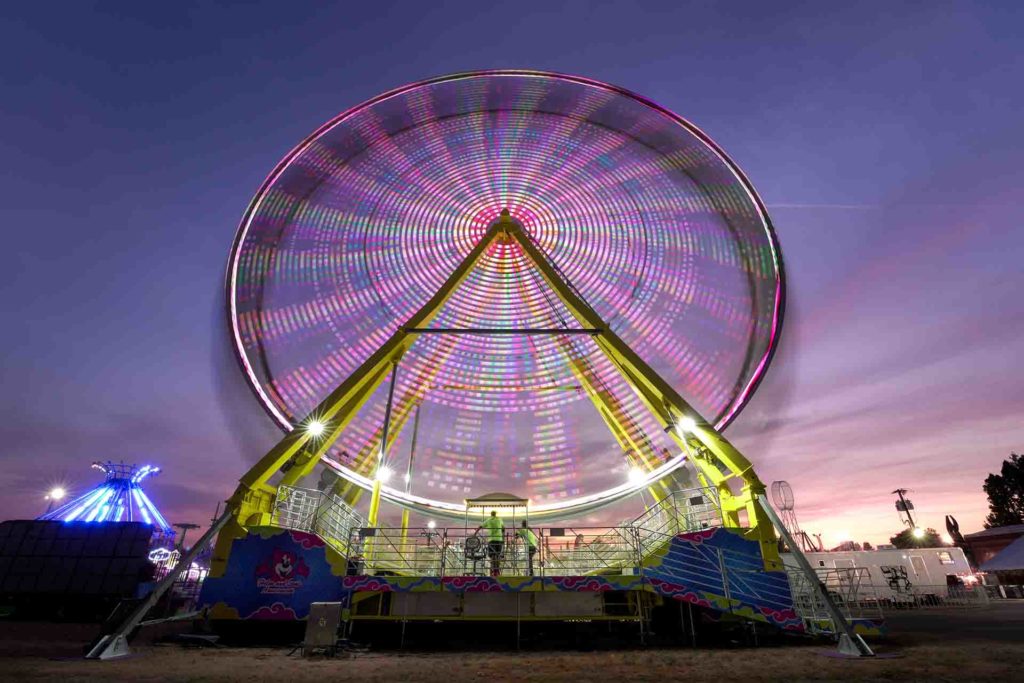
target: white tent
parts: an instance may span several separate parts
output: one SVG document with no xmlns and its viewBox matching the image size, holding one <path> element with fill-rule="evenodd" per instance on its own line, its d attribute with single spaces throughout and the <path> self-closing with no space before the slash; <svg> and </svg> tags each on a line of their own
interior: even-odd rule
<svg viewBox="0 0 1024 683">
<path fill-rule="evenodd" d="M 982 564 L 980 568 L 983 571 L 1005 571 L 1024 570 L 1024 536 L 1021 536 L 990 559 Z"/>
</svg>

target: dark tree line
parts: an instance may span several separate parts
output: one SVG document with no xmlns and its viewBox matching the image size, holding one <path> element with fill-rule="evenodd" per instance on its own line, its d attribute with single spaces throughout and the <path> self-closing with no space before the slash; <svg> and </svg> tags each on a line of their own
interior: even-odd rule
<svg viewBox="0 0 1024 683">
<path fill-rule="evenodd" d="M 937 531 L 933 528 L 921 529 L 919 537 L 914 535 L 913 529 L 907 528 L 890 538 L 890 543 L 899 549 L 930 548 L 940 547 L 945 545 Z"/>
<path fill-rule="evenodd" d="M 1024 455 L 1011 453 L 1010 457 L 1004 461 L 999 474 L 989 474 L 985 481 L 983 488 L 988 497 L 990 512 L 985 521 L 984 527 L 988 528 L 1011 525 L 1024 524 Z"/>
</svg>

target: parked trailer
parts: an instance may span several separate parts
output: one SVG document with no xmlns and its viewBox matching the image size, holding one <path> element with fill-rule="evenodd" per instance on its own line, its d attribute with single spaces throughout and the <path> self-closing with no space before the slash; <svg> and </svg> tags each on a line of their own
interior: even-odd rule
<svg viewBox="0 0 1024 683">
<path fill-rule="evenodd" d="M 848 582 L 857 581 L 855 599 L 864 602 L 874 601 L 892 605 L 932 605 L 967 602 L 982 600 L 985 595 L 978 576 L 974 574 L 962 549 L 955 547 L 940 548 L 886 549 L 863 551 L 845 551 L 805 553 L 812 566 L 816 568 L 829 587 L 845 594 L 850 594 Z M 787 564 L 793 563 L 788 555 L 783 557 Z"/>
</svg>

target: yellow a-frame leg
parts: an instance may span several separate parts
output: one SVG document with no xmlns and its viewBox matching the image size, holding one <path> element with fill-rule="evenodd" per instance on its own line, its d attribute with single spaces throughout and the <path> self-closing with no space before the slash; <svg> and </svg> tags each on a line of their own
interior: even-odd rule
<svg viewBox="0 0 1024 683">
<path fill-rule="evenodd" d="M 537 268 L 544 280 L 583 327 L 597 329 L 595 341 L 670 435 L 687 451 L 695 454 L 693 461 L 702 475 L 718 489 L 726 526 L 739 526 L 739 512 L 745 509 L 748 515 L 749 535 L 759 542 L 768 569 L 781 569 L 775 535 L 770 521 L 755 498 L 765 492 L 765 486 L 756 475 L 750 462 L 649 366 L 618 337 L 593 309 L 580 297 L 520 226 L 504 212 L 496 225 L 503 226 L 508 239 L 515 240 Z M 743 485 L 740 494 L 733 493 L 729 482 L 734 479 Z"/>
<path fill-rule="evenodd" d="M 570 357 L 568 361 L 573 373 L 593 403 L 595 408 L 624 453 L 633 454 L 648 472 L 659 466 L 656 459 L 646 446 L 633 438 L 626 425 L 628 418 L 620 401 L 607 390 L 596 387 L 591 377 L 591 370 L 583 359 Z M 660 481 L 647 489 L 657 503 L 672 492 L 670 482 Z"/>
<path fill-rule="evenodd" d="M 228 501 L 227 509 L 233 518 L 219 534 L 211 564 L 211 577 L 223 575 L 231 541 L 245 534 L 244 526 L 268 524 L 278 489 L 267 482 L 277 473 L 284 470 L 288 481 L 293 482 L 308 474 L 330 447 L 418 336 L 410 330 L 424 327 L 431 322 L 455 290 L 473 270 L 483 255 L 502 232 L 497 224 L 490 229 L 425 305 L 331 393 L 305 418 L 242 477 L 236 491 Z M 314 421 L 324 425 L 324 433 L 318 437 L 313 436 L 308 428 Z"/>
<path fill-rule="evenodd" d="M 392 445 L 402 432 L 407 421 L 416 406 L 420 403 L 430 386 L 422 385 L 405 394 L 397 403 L 391 419 L 391 427 L 387 441 L 382 448 L 385 454 L 390 453 Z M 369 475 L 376 461 L 372 452 L 380 447 L 384 429 L 383 423 L 376 431 L 374 435 L 361 449 L 354 461 L 352 469 L 365 476 Z M 441 372 L 454 347 L 453 343 L 445 343 L 429 360 L 429 369 L 421 376 L 425 382 L 429 383 Z M 345 480 L 339 480 L 334 486 L 334 493 L 341 495 L 348 505 L 355 506 L 363 493 L 363 489 Z"/>
<path fill-rule="evenodd" d="M 592 403 L 622 451 L 629 466 L 635 466 L 634 460 L 639 461 L 640 465 L 648 471 L 655 469 L 659 463 L 647 440 L 633 438 L 632 421 L 622 405 L 621 401 L 605 387 L 598 387 L 594 381 L 595 374 L 588 358 L 574 356 L 572 342 L 564 335 L 556 335 L 554 339 L 573 375 Z M 647 488 L 656 503 L 662 500 L 675 489 L 667 478 Z M 528 300 L 529 296 L 524 282 L 520 280 L 520 289 L 524 300 Z M 566 322 L 558 315 L 562 325 Z M 506 240 L 512 239 L 506 236 Z"/>
</svg>

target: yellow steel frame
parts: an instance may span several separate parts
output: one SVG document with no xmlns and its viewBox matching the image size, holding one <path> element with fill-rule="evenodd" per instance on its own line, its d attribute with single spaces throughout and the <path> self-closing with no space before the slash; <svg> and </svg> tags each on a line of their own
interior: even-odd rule
<svg viewBox="0 0 1024 683">
<path fill-rule="evenodd" d="M 390 373 L 418 337 L 418 330 L 427 326 L 496 241 L 513 242 L 519 246 L 547 284 L 582 327 L 597 330 L 592 338 L 670 436 L 688 453 L 703 481 L 718 488 L 726 526 L 741 528 L 741 511 L 746 511 L 748 527 L 742 533 L 760 542 L 767 570 L 781 569 L 772 523 L 756 500 L 766 488 L 756 475 L 750 462 L 648 365 L 598 315 L 570 285 L 517 221 L 506 210 L 427 303 L 243 476 L 233 496 L 227 501 L 234 517 L 219 535 L 211 569 L 213 577 L 223 573 L 231 540 L 244 534 L 247 526 L 269 524 L 277 489 L 269 480 L 278 472 L 284 473 L 279 483 L 292 485 L 311 471 L 368 399 Z M 583 367 L 573 363 L 573 370 L 621 445 L 632 449 L 649 469 L 652 463 L 640 445 L 633 442 L 623 424 L 624 413 L 613 397 L 593 385 Z M 326 427 L 320 436 L 313 436 L 307 426 L 316 420 Z M 407 419 L 410 400 L 398 414 L 399 423 Z M 401 430 L 397 424 L 388 442 Z"/>
</svg>

